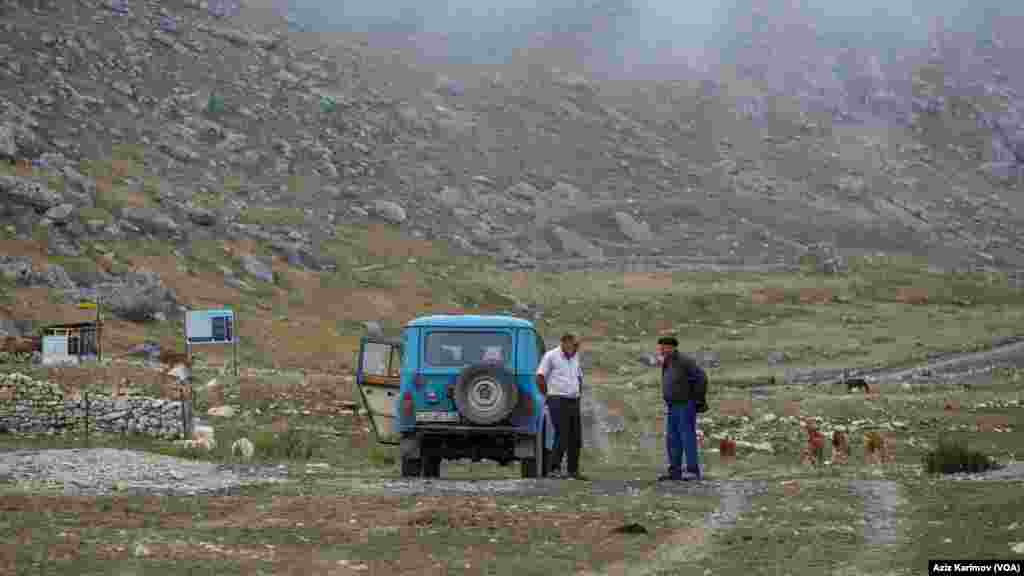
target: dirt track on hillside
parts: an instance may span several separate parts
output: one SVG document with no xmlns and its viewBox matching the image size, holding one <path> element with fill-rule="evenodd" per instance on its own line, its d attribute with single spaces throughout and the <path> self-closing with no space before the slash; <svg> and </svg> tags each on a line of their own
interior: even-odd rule
<svg viewBox="0 0 1024 576">
<path fill-rule="evenodd" d="M 975 352 L 946 354 L 909 366 L 885 366 L 849 371 L 860 376 L 864 376 L 882 382 L 902 381 L 912 377 L 926 375 L 934 376 L 959 374 L 985 371 L 999 365 L 1010 365 L 1019 366 L 1024 365 L 1024 336 L 1013 336 L 1000 341 L 993 347 Z M 829 370 L 810 370 L 798 374 L 789 379 L 790 384 L 822 384 L 840 380 L 843 376 L 841 368 Z"/>
</svg>

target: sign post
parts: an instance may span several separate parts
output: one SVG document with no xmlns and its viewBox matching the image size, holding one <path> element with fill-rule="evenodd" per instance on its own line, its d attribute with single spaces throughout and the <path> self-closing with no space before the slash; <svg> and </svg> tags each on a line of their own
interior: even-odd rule
<svg viewBox="0 0 1024 576">
<path fill-rule="evenodd" d="M 215 309 L 211 310 L 185 311 L 185 332 L 187 353 L 191 359 L 192 346 L 198 344 L 231 344 L 233 348 L 233 354 L 234 374 L 238 376 L 238 346 L 237 329 L 234 312 L 230 309 Z"/>
</svg>

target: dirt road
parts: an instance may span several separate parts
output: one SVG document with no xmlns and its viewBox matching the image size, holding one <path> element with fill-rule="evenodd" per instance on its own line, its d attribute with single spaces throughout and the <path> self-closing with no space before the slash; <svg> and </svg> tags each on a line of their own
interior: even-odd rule
<svg viewBox="0 0 1024 576">
<path fill-rule="evenodd" d="M 993 347 L 975 352 L 946 354 L 909 366 L 882 366 L 865 369 L 853 370 L 857 375 L 869 377 L 877 381 L 900 381 L 922 374 L 944 374 L 983 371 L 1002 364 L 1024 365 L 1024 336 L 1014 336 L 1000 341 Z M 791 384 L 826 384 L 843 378 L 842 369 L 819 370 L 809 369 L 805 371 L 796 370 L 794 375 L 787 379 Z"/>
</svg>

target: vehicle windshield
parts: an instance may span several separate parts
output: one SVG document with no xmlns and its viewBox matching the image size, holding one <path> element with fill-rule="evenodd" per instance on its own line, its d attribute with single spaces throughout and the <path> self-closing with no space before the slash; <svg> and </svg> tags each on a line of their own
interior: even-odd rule
<svg viewBox="0 0 1024 576">
<path fill-rule="evenodd" d="M 460 366 L 483 363 L 505 364 L 511 360 L 512 338 L 510 334 L 495 332 L 444 332 L 438 331 L 429 333 L 426 337 L 426 348 L 425 361 L 427 365 L 440 367 L 449 366 Z"/>
</svg>

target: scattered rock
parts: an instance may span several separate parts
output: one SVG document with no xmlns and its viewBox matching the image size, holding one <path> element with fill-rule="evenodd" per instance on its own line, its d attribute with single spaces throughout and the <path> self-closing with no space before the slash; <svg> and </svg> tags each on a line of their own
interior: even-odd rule
<svg viewBox="0 0 1024 576">
<path fill-rule="evenodd" d="M 16 144 L 14 133 L 14 127 L 9 124 L 5 123 L 0 125 L 0 159 L 16 160 L 18 156 L 18 148 Z"/>
<path fill-rule="evenodd" d="M 50 209 L 45 213 L 44 217 L 53 222 L 59 224 L 63 224 L 67 222 L 74 212 L 74 205 L 65 203 L 54 207 Z"/>
<path fill-rule="evenodd" d="M 42 213 L 61 204 L 62 200 L 61 196 L 38 181 L 14 176 L 6 176 L 0 175 L 0 198 L 7 197 L 4 201 L 31 207 Z"/>
<path fill-rule="evenodd" d="M 639 357 L 639 361 L 643 364 L 650 367 L 658 367 L 658 360 L 654 354 L 646 353 L 648 354 L 643 354 Z"/>
<path fill-rule="evenodd" d="M 1000 185 L 1006 185 L 1016 183 L 1021 177 L 1021 167 L 1017 164 L 1013 162 L 990 162 L 981 165 L 977 170 L 992 183 Z"/>
<path fill-rule="evenodd" d="M 572 206 L 578 206 L 586 200 L 582 191 L 574 185 L 563 182 L 559 182 L 546 193 L 549 200 L 557 204 Z"/>
<path fill-rule="evenodd" d="M 217 221 L 216 213 L 200 207 L 191 206 L 188 210 L 187 214 L 190 221 L 197 225 L 206 227 L 215 225 Z"/>
<path fill-rule="evenodd" d="M 562 245 L 563 251 L 568 254 L 590 259 L 599 259 L 603 258 L 603 251 L 600 247 L 596 246 L 574 231 L 565 228 L 560 226 L 556 226 L 553 231 L 556 237 Z"/>
<path fill-rule="evenodd" d="M 438 193 L 439 201 L 446 206 L 452 208 L 460 206 L 464 203 L 464 199 L 462 191 L 459 188 L 447 186 Z"/>
<path fill-rule="evenodd" d="M 126 355 L 145 358 L 152 360 L 157 360 L 161 352 L 161 347 L 157 342 L 147 341 L 132 347 Z"/>
<path fill-rule="evenodd" d="M 20 257 L 0 255 L 0 275 L 9 280 L 21 285 L 28 286 L 32 285 L 35 281 L 35 276 L 31 259 L 26 257 Z"/>
<path fill-rule="evenodd" d="M 22 286 L 45 286 L 57 289 L 73 289 L 75 284 L 64 268 L 59 265 L 46 265 L 42 272 L 37 271 L 33 266 L 31 258 L 0 255 L 0 275 L 10 281 Z"/>
<path fill-rule="evenodd" d="M 149 233 L 160 235 L 177 235 L 180 229 L 177 223 L 169 216 L 151 208 L 134 206 L 124 206 L 121 211 L 121 216 L 126 220 L 136 225 L 142 230 Z"/>
<path fill-rule="evenodd" d="M 383 331 L 380 324 L 376 321 L 368 321 L 363 323 L 366 330 L 368 336 L 375 337 L 383 337 L 384 335 Z"/>
<path fill-rule="evenodd" d="M 720 355 L 716 352 L 708 350 L 701 350 L 696 353 L 695 358 L 699 365 L 705 368 L 716 368 L 720 367 Z"/>
<path fill-rule="evenodd" d="M 405 222 L 408 217 L 404 208 L 398 204 L 394 202 L 383 200 L 379 200 L 374 203 L 374 210 L 377 215 L 385 220 L 394 224 L 400 224 Z"/>
<path fill-rule="evenodd" d="M 207 411 L 208 415 L 213 416 L 226 418 L 230 418 L 234 416 L 236 411 L 233 407 L 226 405 L 211 408 Z"/>
<path fill-rule="evenodd" d="M 505 192 L 506 196 L 526 201 L 532 203 L 536 201 L 540 193 L 535 187 L 526 182 L 520 182 L 515 185 L 508 188 Z"/>
<path fill-rule="evenodd" d="M 250 460 L 254 453 L 254 446 L 252 442 L 246 438 L 240 438 L 233 443 L 231 447 L 232 455 L 235 455 L 239 456 L 245 460 Z"/>
<path fill-rule="evenodd" d="M 264 282 L 270 283 L 274 283 L 274 274 L 269 264 L 254 256 L 250 255 L 243 255 L 241 259 L 241 263 L 245 271 L 257 279 Z"/>
<path fill-rule="evenodd" d="M 104 300 L 105 309 L 122 318 L 136 322 L 145 322 L 153 320 L 157 312 L 173 313 L 178 308 L 174 293 L 163 284 L 158 274 L 147 269 L 129 274 L 121 285 L 114 288 Z"/>
<path fill-rule="evenodd" d="M 653 235 L 648 224 L 637 220 L 631 215 L 622 211 L 614 213 L 614 217 L 619 228 L 623 235 L 635 242 L 640 243 L 645 243 L 653 241 Z"/>
</svg>

